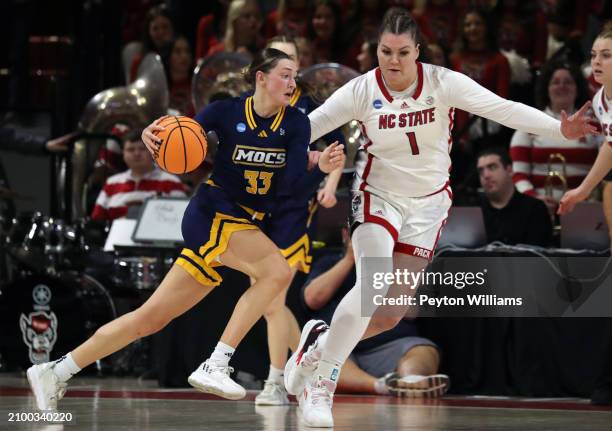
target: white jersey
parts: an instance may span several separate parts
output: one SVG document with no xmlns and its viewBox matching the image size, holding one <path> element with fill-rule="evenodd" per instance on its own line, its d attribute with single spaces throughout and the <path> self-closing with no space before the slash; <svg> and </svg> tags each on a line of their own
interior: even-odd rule
<svg viewBox="0 0 612 431">
<path fill-rule="evenodd" d="M 418 75 L 415 85 L 401 93 L 391 92 L 386 88 L 381 71 L 377 68 L 352 80 L 339 89 L 321 106 L 309 114 L 311 125 L 311 142 L 353 119 L 359 121 L 365 140 L 361 146 L 357 163 L 354 189 L 371 191 L 375 194 L 377 190 L 404 197 L 422 197 L 438 192 L 448 185 L 451 164 L 450 153 L 452 142 L 451 134 L 455 107 L 492 120 L 511 128 L 556 139 L 564 139 L 560 129 L 560 122 L 536 109 L 519 103 L 506 100 L 484 88 L 463 74 L 441 67 L 417 62 Z"/>
<path fill-rule="evenodd" d="M 612 106 L 610 101 L 606 98 L 603 85 L 592 98 L 592 109 L 602 130 L 603 140 L 608 143 L 608 145 L 612 146 Z"/>
</svg>

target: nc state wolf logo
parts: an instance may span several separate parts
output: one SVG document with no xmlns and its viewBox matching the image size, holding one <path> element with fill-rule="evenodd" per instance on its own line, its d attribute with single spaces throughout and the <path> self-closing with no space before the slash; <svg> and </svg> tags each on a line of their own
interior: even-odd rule
<svg viewBox="0 0 612 431">
<path fill-rule="evenodd" d="M 22 312 L 20 319 L 20 326 L 22 333 L 24 343 L 29 347 L 29 356 L 30 360 L 33 364 L 37 364 L 50 361 L 50 353 L 57 339 L 57 318 L 54 312 L 36 311 L 28 314 L 27 318 Z"/>
</svg>

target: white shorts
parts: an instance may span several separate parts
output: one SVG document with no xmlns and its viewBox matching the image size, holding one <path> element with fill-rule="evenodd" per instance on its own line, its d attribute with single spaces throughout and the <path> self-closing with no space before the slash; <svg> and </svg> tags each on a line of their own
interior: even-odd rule
<svg viewBox="0 0 612 431">
<path fill-rule="evenodd" d="M 368 191 L 352 191 L 351 218 L 351 229 L 362 223 L 376 223 L 385 228 L 391 235 L 395 242 L 394 252 L 398 252 L 431 260 L 452 203 L 452 193 L 448 185 L 441 190 L 431 195 L 422 197 L 396 197 L 377 190 L 376 194 Z"/>
</svg>

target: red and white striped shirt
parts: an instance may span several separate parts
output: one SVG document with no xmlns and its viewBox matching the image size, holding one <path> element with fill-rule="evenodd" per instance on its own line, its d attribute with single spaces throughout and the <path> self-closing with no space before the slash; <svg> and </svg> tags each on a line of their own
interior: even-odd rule
<svg viewBox="0 0 612 431">
<path fill-rule="evenodd" d="M 513 135 L 510 146 L 510 153 L 513 163 L 513 181 L 518 191 L 533 196 L 544 196 L 546 179 L 549 171 L 548 161 L 552 154 L 561 154 L 565 159 L 565 172 L 568 188 L 576 188 L 588 173 L 598 153 L 598 141 L 596 137 L 590 136 L 575 140 L 555 139 L 548 137 L 534 135 L 517 130 Z M 557 159 L 553 159 L 549 169 L 564 174 L 563 164 Z M 553 187 L 553 198 L 558 201 L 563 196 L 563 190 L 559 187 Z M 543 111 L 554 118 L 561 118 L 548 107 Z M 558 180 L 553 180 L 554 185 L 558 185 Z"/>
<path fill-rule="evenodd" d="M 130 170 L 119 173 L 108 178 L 104 186 L 97 199 L 95 207 L 91 215 L 92 219 L 103 220 L 113 220 L 124 216 L 128 213 L 128 206 L 141 203 L 146 199 L 158 195 L 177 197 L 186 197 L 185 188 L 178 177 L 156 168 L 139 179 L 134 178 Z"/>
</svg>

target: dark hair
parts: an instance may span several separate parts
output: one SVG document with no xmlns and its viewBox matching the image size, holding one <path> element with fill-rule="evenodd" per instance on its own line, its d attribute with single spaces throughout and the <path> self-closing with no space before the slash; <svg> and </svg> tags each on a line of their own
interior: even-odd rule
<svg viewBox="0 0 612 431">
<path fill-rule="evenodd" d="M 136 129 L 132 129 L 125 133 L 121 139 L 121 144 L 122 148 L 127 142 L 142 142 L 142 138 L 141 137 L 143 130 L 139 128 L 134 128 Z"/>
<path fill-rule="evenodd" d="M 371 38 L 366 41 L 368 53 L 370 56 L 372 60 L 373 64 L 372 63 L 372 68 L 374 68 L 378 67 L 378 59 L 377 54 L 378 40 L 374 38 Z"/>
<path fill-rule="evenodd" d="M 194 53 L 189 40 L 185 35 L 181 34 L 176 34 L 173 38 L 164 48 L 160 54 L 166 77 L 168 85 L 172 85 L 171 66 L 171 61 L 172 53 L 176 45 L 179 40 L 184 40 L 187 42 L 193 60 Z M 193 66 L 189 72 L 190 78 L 193 73 Z"/>
<path fill-rule="evenodd" d="M 477 161 L 482 157 L 491 155 L 495 155 L 499 156 L 501 162 L 504 168 L 512 164 L 512 160 L 507 149 L 503 147 L 499 146 L 491 146 L 483 149 L 479 151 L 477 155 L 476 160 Z"/>
<path fill-rule="evenodd" d="M 244 75 L 245 80 L 255 89 L 256 77 L 256 73 L 259 71 L 266 73 L 275 68 L 280 60 L 285 59 L 293 61 L 289 55 L 279 50 L 272 48 L 266 48 L 255 55 L 255 56 Z"/>
<path fill-rule="evenodd" d="M 379 29 L 378 38 L 378 44 L 382 36 L 386 32 L 397 35 L 408 33 L 417 45 L 422 42 L 422 39 L 418 25 L 406 9 L 399 7 L 391 7 L 385 14 L 383 18 L 382 23 Z"/>
<path fill-rule="evenodd" d="M 476 14 L 482 19 L 485 27 L 485 41 L 487 49 L 492 52 L 496 52 L 500 49 L 498 47 L 497 26 L 494 17 L 488 10 L 480 7 L 472 7 L 465 12 L 460 20 L 461 30 L 461 36 L 458 40 L 457 50 L 460 52 L 469 48 L 467 40 L 465 37 L 463 29 L 466 17 L 470 14 Z"/>
<path fill-rule="evenodd" d="M 161 5 L 154 6 L 148 10 L 145 20 L 141 39 L 142 45 L 142 49 L 143 55 L 151 51 L 156 51 L 156 48 L 153 43 L 150 36 L 149 29 L 151 22 L 158 17 L 162 16 L 166 18 L 172 23 L 173 32 L 176 28 L 173 17 L 171 16 L 170 12 L 165 4 L 159 4 Z"/>
<path fill-rule="evenodd" d="M 548 92 L 548 88 L 553 75 L 558 69 L 564 69 L 568 71 L 574 80 L 576 87 L 576 99 L 574 103 L 574 107 L 580 107 L 589 99 L 588 86 L 587 82 L 578 67 L 573 64 L 562 62 L 549 62 L 542 67 L 540 76 L 538 77 L 535 88 L 535 94 L 536 104 L 540 109 L 544 109 L 549 106 L 550 100 Z"/>
<path fill-rule="evenodd" d="M 319 6 L 327 6 L 332 12 L 334 19 L 335 26 L 331 41 L 332 47 L 332 61 L 340 61 L 343 55 L 343 49 L 345 41 L 341 31 L 342 21 L 342 11 L 336 2 L 332 0 L 316 0 L 311 2 L 308 24 L 307 25 L 307 37 L 312 43 L 316 38 L 316 34 L 312 22 L 315 12 Z"/>
</svg>

